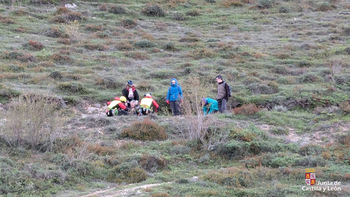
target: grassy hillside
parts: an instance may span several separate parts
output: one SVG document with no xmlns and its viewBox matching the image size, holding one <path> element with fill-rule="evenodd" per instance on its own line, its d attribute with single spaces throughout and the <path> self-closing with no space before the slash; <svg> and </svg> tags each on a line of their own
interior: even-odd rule
<svg viewBox="0 0 350 197">
<path fill-rule="evenodd" d="M 48 0 L 12 1 L 3 0 L 0 4 L 0 194 L 4 196 L 108 196 L 316 196 L 349 196 L 350 170 L 349 92 L 350 78 L 350 3 L 344 0 L 185 0 L 73 1 L 78 7 L 69 9 L 63 6 L 71 2 Z M 150 117 L 105 117 L 106 102 L 121 94 L 127 80 L 133 80 L 140 94 L 151 92 L 163 109 L 157 114 Z M 229 113 L 203 117 L 198 102 L 201 97 L 216 97 L 215 77 L 219 74 L 232 86 L 233 94 L 229 101 Z M 166 92 L 172 77 L 177 78 L 184 91 L 183 117 L 169 117 L 169 107 L 165 102 Z M 341 182 L 340 191 L 304 191 L 306 167 L 315 169 L 317 181 Z M 90 193 L 102 189 L 102 193 Z"/>
</svg>

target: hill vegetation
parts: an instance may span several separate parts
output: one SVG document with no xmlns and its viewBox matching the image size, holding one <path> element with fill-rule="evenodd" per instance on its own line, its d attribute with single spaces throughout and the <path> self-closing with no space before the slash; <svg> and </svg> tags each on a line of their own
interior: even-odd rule
<svg viewBox="0 0 350 197">
<path fill-rule="evenodd" d="M 350 2 L 343 0 L 136 0 L 122 1 L 118 0 L 76 1 L 37 0 L 17 1 L 1 0 L 0 8 L 0 196 L 103 196 L 107 195 L 173 196 L 349 196 L 350 170 L 350 107 L 349 103 L 350 77 Z M 150 91 L 162 108 L 157 115 L 145 116 L 105 117 L 106 102 L 119 95 L 127 80 L 133 80 L 141 95 Z M 215 98 L 216 92 L 215 78 L 220 73 L 233 90 L 229 103 L 229 113 L 203 116 L 199 104 L 201 96 Z M 184 100 L 181 117 L 172 117 L 165 101 L 167 89 L 173 77 L 177 78 L 184 91 Z M 341 182 L 340 191 L 304 191 L 306 167 L 315 169 L 317 181 Z M 75 3 L 77 7 L 67 8 L 64 3 Z M 137 184 L 133 190 L 127 190 L 132 183 Z M 105 190 L 101 193 L 89 194 L 98 190 Z"/>
</svg>

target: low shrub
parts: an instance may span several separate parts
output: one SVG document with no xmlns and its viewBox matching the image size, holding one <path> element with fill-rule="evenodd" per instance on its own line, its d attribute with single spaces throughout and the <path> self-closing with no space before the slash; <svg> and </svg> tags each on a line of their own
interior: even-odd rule
<svg viewBox="0 0 350 197">
<path fill-rule="evenodd" d="M 70 63 L 74 61 L 67 55 L 62 55 L 61 53 L 58 53 L 50 55 L 49 60 L 51 60 L 55 62 L 63 64 L 66 63 Z"/>
<path fill-rule="evenodd" d="M 254 94 L 274 94 L 279 92 L 278 85 L 274 84 L 263 84 L 257 83 L 254 83 L 250 84 L 246 87 Z"/>
<path fill-rule="evenodd" d="M 112 5 L 108 8 L 108 12 L 110 13 L 117 14 L 125 14 L 127 13 L 125 8 L 123 6 L 117 5 Z"/>
<path fill-rule="evenodd" d="M 141 12 L 145 15 L 147 16 L 158 17 L 164 17 L 165 15 L 165 13 L 162 8 L 158 5 L 147 5 L 147 7 L 143 8 Z"/>
<path fill-rule="evenodd" d="M 183 37 L 178 41 L 181 42 L 199 42 L 200 40 L 200 39 L 196 37 L 191 36 L 189 37 Z"/>
<path fill-rule="evenodd" d="M 131 183 L 138 183 L 146 180 L 147 179 L 147 175 L 146 171 L 137 167 L 137 162 L 136 164 L 132 162 L 125 162 L 121 164 L 116 166 L 110 170 L 109 171 L 108 175 L 107 180 L 111 182 L 122 183 L 122 182 Z"/>
<path fill-rule="evenodd" d="M 150 59 L 149 55 L 147 54 L 149 53 L 137 51 L 131 51 L 129 52 L 125 52 L 124 54 L 125 56 L 133 59 L 146 60 Z"/>
<path fill-rule="evenodd" d="M 133 28 L 137 26 L 137 23 L 135 19 L 122 19 L 121 24 L 123 27 L 128 29 Z"/>
<path fill-rule="evenodd" d="M 283 6 L 279 7 L 279 12 L 282 13 L 289 13 L 291 11 L 289 7 L 287 6 Z"/>
<path fill-rule="evenodd" d="M 251 115 L 253 115 L 259 111 L 259 110 L 255 104 L 253 103 L 245 105 L 244 105 L 240 107 L 237 107 L 233 109 L 234 114 Z"/>
<path fill-rule="evenodd" d="M 44 47 L 45 46 L 41 43 L 37 41 L 30 41 L 32 40 L 28 41 L 28 43 L 24 44 L 23 47 L 28 48 L 30 49 L 28 50 L 38 51 L 42 50 Z"/>
<path fill-rule="evenodd" d="M 0 84 L 0 103 L 6 103 L 10 101 L 10 100 L 15 98 L 19 96 L 20 94 L 21 96 L 21 92 L 5 86 L 6 85 Z"/>
<path fill-rule="evenodd" d="M 142 41 L 138 41 L 134 43 L 134 46 L 138 48 L 150 48 L 156 46 L 156 44 L 148 40 L 140 40 Z"/>
<path fill-rule="evenodd" d="M 124 137 L 129 137 L 137 140 L 141 140 L 145 141 L 150 140 L 163 140 L 167 139 L 167 134 L 164 127 L 159 125 L 155 122 L 151 121 L 150 118 L 145 118 L 144 120 L 139 122 L 135 122 L 128 128 L 122 130 L 122 132 L 121 136 Z"/>
<path fill-rule="evenodd" d="M 187 16 L 199 16 L 200 14 L 200 10 L 196 9 L 188 11 L 186 13 Z"/>
<path fill-rule="evenodd" d="M 84 160 L 75 159 L 75 160 L 68 162 L 66 162 L 61 165 L 62 169 L 66 171 L 70 174 L 82 176 L 93 175 L 95 170 L 93 165 L 89 162 Z"/>
<path fill-rule="evenodd" d="M 318 5 L 317 10 L 320 11 L 324 12 L 327 11 L 333 10 L 333 8 L 331 4 L 327 2 L 322 2 L 322 3 Z"/>
<path fill-rule="evenodd" d="M 185 20 L 185 17 L 183 13 L 174 13 L 172 18 L 174 19 L 172 20 L 183 21 Z"/>
<path fill-rule="evenodd" d="M 239 0 L 225 0 L 221 2 L 220 5 L 226 8 L 230 7 L 231 6 L 243 6 L 243 3 Z M 206 0 L 209 1 L 214 1 L 212 0 Z"/>
<path fill-rule="evenodd" d="M 92 50 L 105 51 L 109 49 L 110 48 L 106 45 L 100 44 L 84 44 L 84 48 L 89 49 L 87 50 Z"/>
<path fill-rule="evenodd" d="M 116 89 L 124 86 L 125 85 L 124 83 L 117 80 L 116 79 L 115 77 L 100 77 L 96 79 L 96 83 L 95 84 L 100 86 L 104 88 L 105 89 Z"/>
<path fill-rule="evenodd" d="M 315 155 L 319 155 L 326 150 L 325 149 L 325 148 L 319 145 L 309 144 L 311 145 L 307 145 L 300 148 L 299 153 L 301 155 L 306 156 L 310 155 L 314 156 Z"/>
<path fill-rule="evenodd" d="M 161 169 L 164 169 L 167 165 L 166 159 L 162 157 L 155 156 L 149 155 L 145 156 L 143 156 L 140 162 L 143 169 L 147 171 L 152 173 L 156 172 Z"/>
<path fill-rule="evenodd" d="M 53 27 L 51 27 L 47 29 L 44 33 L 45 36 L 56 38 L 63 37 L 61 38 L 66 38 L 69 36 L 65 33 L 66 32 L 59 27 L 55 26 Z"/>
<path fill-rule="evenodd" d="M 55 71 L 51 73 L 50 74 L 49 76 L 54 79 L 58 79 L 59 80 L 63 78 L 62 74 L 58 71 Z"/>
<path fill-rule="evenodd" d="M 63 82 L 56 85 L 57 89 L 68 92 L 73 93 L 80 93 L 82 94 L 87 92 L 87 90 L 82 83 L 76 82 Z"/>
<path fill-rule="evenodd" d="M 116 46 L 118 50 L 129 50 L 133 49 L 133 45 L 132 44 L 131 45 L 129 41 L 121 41 L 117 43 Z"/>
<path fill-rule="evenodd" d="M 257 7 L 261 9 L 265 9 L 272 8 L 274 6 L 275 0 L 258 0 L 257 5 Z"/>
<path fill-rule="evenodd" d="M 193 58 L 197 60 L 198 59 L 209 58 L 213 58 L 217 56 L 217 53 L 214 52 L 210 50 L 203 48 L 205 49 L 196 49 L 187 53 L 188 56 Z"/>
<path fill-rule="evenodd" d="M 103 30 L 103 26 L 101 25 L 87 24 L 85 27 L 86 30 L 89 31 L 99 31 Z"/>
<path fill-rule="evenodd" d="M 305 74 L 299 78 L 299 83 L 308 83 L 321 82 L 322 80 L 322 78 L 314 73 L 308 73 L 306 74 Z"/>
</svg>

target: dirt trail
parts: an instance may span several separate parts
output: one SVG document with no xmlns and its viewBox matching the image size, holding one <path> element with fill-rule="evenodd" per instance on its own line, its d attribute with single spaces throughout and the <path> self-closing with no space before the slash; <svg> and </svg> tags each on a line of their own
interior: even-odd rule
<svg viewBox="0 0 350 197">
<path fill-rule="evenodd" d="M 123 189 L 116 187 L 98 191 L 82 196 L 80 197 L 116 197 L 121 196 L 138 195 L 138 196 L 142 195 L 144 189 L 154 187 L 165 184 L 169 184 L 173 182 L 166 182 L 164 183 L 150 184 L 128 188 Z M 132 184 L 130 185 L 125 186 L 123 187 L 128 187 L 134 185 Z"/>
</svg>

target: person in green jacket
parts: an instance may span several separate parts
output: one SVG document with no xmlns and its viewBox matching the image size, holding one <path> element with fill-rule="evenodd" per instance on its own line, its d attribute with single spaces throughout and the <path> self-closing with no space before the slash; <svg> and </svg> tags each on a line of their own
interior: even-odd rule
<svg viewBox="0 0 350 197">
<path fill-rule="evenodd" d="M 204 115 L 205 115 L 218 112 L 219 108 L 218 110 L 218 102 L 216 100 L 209 98 L 202 98 L 202 103 Z"/>
</svg>

